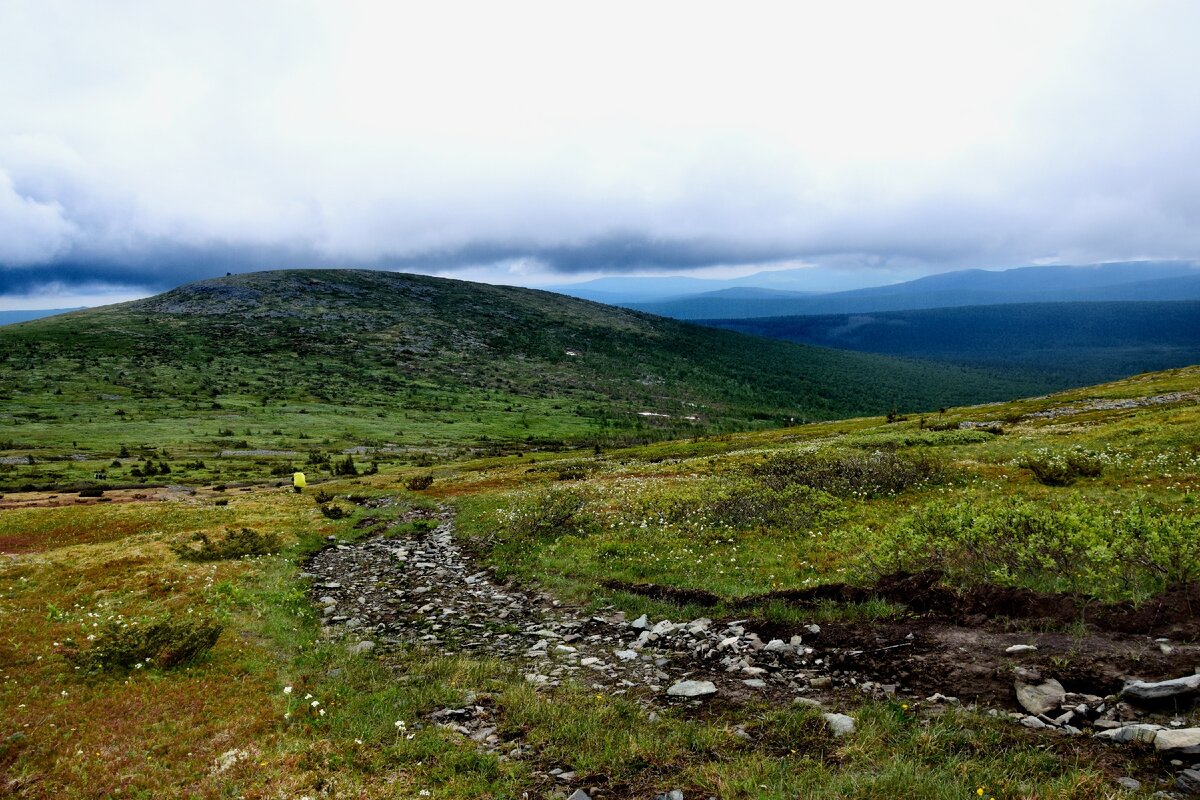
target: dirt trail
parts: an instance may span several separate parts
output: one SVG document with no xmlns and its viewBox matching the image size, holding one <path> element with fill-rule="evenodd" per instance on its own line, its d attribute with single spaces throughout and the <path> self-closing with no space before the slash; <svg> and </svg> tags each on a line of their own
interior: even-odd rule
<svg viewBox="0 0 1200 800">
<path fill-rule="evenodd" d="M 782 700 L 806 697 L 841 704 L 860 694 L 922 699 L 937 692 L 1011 711 L 1019 710 L 1013 692 L 1013 670 L 1019 666 L 1036 668 L 1061 680 L 1070 690 L 1103 696 L 1114 693 L 1129 679 L 1159 680 L 1190 674 L 1200 659 L 1200 648 L 1176 642 L 1166 647 L 1150 636 L 1103 630 L 1071 635 L 1035 627 L 1015 630 L 1011 619 L 1001 626 L 982 617 L 961 625 L 936 614 L 887 623 L 779 625 L 759 620 L 627 620 L 620 612 L 593 616 L 544 594 L 498 583 L 491 572 L 473 563 L 455 541 L 452 519 L 446 514 L 430 517 L 431 531 L 410 536 L 377 536 L 349 545 L 336 543 L 314 557 L 306 569 L 313 575 L 312 597 L 323 608 L 327 626 L 382 648 L 412 643 L 445 653 L 473 653 L 502 658 L 518 664 L 531 682 L 554 686 L 566 679 L 655 702 L 666 700 L 665 690 L 679 680 L 712 680 L 722 698 L 734 702 L 754 696 Z M 1034 644 L 1038 649 L 1016 654 L 1005 653 L 1010 646 Z"/>
<path fill-rule="evenodd" d="M 798 639 L 767 646 L 742 624 L 699 619 L 680 622 L 626 620 L 624 614 L 590 615 L 578 608 L 561 604 L 548 595 L 497 583 L 491 573 L 472 564 L 455 541 L 452 522 L 445 516 L 433 518 L 437 528 L 411 537 L 378 536 L 351 545 L 337 544 L 313 557 L 307 568 L 314 577 L 311 592 L 330 625 L 342 626 L 347 635 L 381 645 L 418 644 L 443 653 L 472 653 L 505 659 L 519 664 L 532 684 L 557 685 L 568 678 L 616 694 L 628 693 L 644 698 L 661 697 L 669 687 L 680 680 L 711 680 L 726 698 L 768 694 L 794 695 L 806 692 L 811 678 L 824 673 L 813 651 Z"/>
</svg>

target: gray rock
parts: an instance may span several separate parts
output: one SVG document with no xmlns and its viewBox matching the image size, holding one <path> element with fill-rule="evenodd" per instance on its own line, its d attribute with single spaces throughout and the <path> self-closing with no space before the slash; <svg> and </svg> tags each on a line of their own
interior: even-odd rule
<svg viewBox="0 0 1200 800">
<path fill-rule="evenodd" d="M 1015 689 L 1018 701 L 1025 710 L 1034 715 L 1045 714 L 1059 707 L 1065 698 L 1065 690 L 1061 683 L 1054 679 L 1049 679 L 1037 684 L 1031 684 L 1019 679 L 1015 683 Z"/>
<path fill-rule="evenodd" d="M 371 652 L 375 648 L 375 644 L 373 641 L 365 640 L 357 643 L 349 648 L 350 654 L 358 655 Z"/>
<path fill-rule="evenodd" d="M 1094 734 L 1094 738 L 1100 739 L 1117 743 L 1126 743 L 1136 741 L 1148 743 L 1153 743 L 1160 731 L 1165 730 L 1160 725 L 1144 723 L 1136 723 L 1109 730 L 1105 730 Z"/>
<path fill-rule="evenodd" d="M 1126 685 L 1121 692 L 1121 698 L 1126 699 L 1147 701 L 1158 700 L 1200 692 L 1200 673 L 1168 681 L 1154 682 L 1134 681 Z"/>
<path fill-rule="evenodd" d="M 576 789 L 566 800 L 591 800 L 591 797 L 582 789 Z"/>
<path fill-rule="evenodd" d="M 685 680 L 676 683 L 667 690 L 667 694 L 670 696 L 690 698 L 711 696 L 717 692 L 716 686 L 710 681 Z"/>
<path fill-rule="evenodd" d="M 1036 716 L 1027 716 L 1020 719 L 1020 724 L 1031 729 L 1045 729 L 1043 728 L 1051 727 Z"/>
<path fill-rule="evenodd" d="M 1015 644 L 1005 649 L 1006 654 L 1014 655 L 1037 651 L 1038 647 L 1034 645 Z"/>
<path fill-rule="evenodd" d="M 648 616 L 645 613 L 630 623 L 630 627 L 637 629 L 646 629 L 649 625 Z"/>
<path fill-rule="evenodd" d="M 1186 755 L 1191 756 L 1200 755 L 1200 728 L 1185 728 L 1181 729 L 1162 729 L 1155 738 L 1154 742 L 1156 749 L 1166 755 L 1173 756 Z"/>
<path fill-rule="evenodd" d="M 1176 778 L 1176 787 L 1183 791 L 1193 795 L 1200 795 L 1200 770 L 1192 769 L 1187 769 L 1180 773 Z"/>
<path fill-rule="evenodd" d="M 756 688 L 758 689 L 765 688 L 767 684 L 764 680 L 756 678 L 742 680 L 743 684 L 751 688 Z"/>
<path fill-rule="evenodd" d="M 1117 784 L 1123 788 L 1130 791 L 1139 791 L 1142 785 L 1140 781 L 1130 777 L 1122 777 L 1117 780 Z"/>
<path fill-rule="evenodd" d="M 823 717 L 834 736 L 839 737 L 853 733 L 856 729 L 856 723 L 854 718 L 844 714 L 836 713 L 823 713 Z"/>
</svg>

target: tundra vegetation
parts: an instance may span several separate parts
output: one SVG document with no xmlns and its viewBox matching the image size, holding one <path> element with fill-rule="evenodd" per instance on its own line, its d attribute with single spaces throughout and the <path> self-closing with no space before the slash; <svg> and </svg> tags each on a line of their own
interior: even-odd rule
<svg viewBox="0 0 1200 800">
<path fill-rule="evenodd" d="M 458 539 L 483 573 L 594 614 L 674 620 L 746 620 L 770 630 L 859 635 L 863 652 L 926 621 L 927 609 L 880 588 L 896 573 L 920 574 L 928 588 L 950 598 L 993 590 L 1017 597 L 1069 598 L 1072 618 L 981 617 L 971 624 L 1021 638 L 1053 637 L 1060 647 L 1037 663 L 1082 691 L 1093 677 L 1097 621 L 1113 609 L 1149 609 L 1167 593 L 1193 598 L 1200 576 L 1200 368 L 1184 368 L 1049 396 L 905 414 L 841 419 L 745 431 L 699 430 L 675 439 L 528 441 L 518 420 L 504 448 L 456 450 L 424 442 L 396 454 L 341 452 L 363 445 L 336 432 L 361 418 L 338 410 L 338 383 L 315 424 L 270 439 L 260 404 L 209 391 L 196 422 L 197 400 L 156 397 L 121 403 L 142 436 L 80 387 L 62 425 L 14 423 L 6 456 L 35 452 L 35 464 L 9 464 L 22 481 L 46 462 L 33 490 L 5 489 L 0 510 L 0 792 L 27 797 L 523 797 L 562 792 L 550 769 L 571 772 L 598 797 L 650 797 L 678 788 L 689 798 L 1107 798 L 1123 796 L 1117 777 L 1136 776 L 1147 798 L 1177 771 L 1150 750 L 1026 729 L 1008 717 L 1013 701 L 957 684 L 961 704 L 938 704 L 923 692 L 878 693 L 843 681 L 822 700 L 857 719 L 855 732 L 835 738 L 817 709 L 767 696 L 673 703 L 638 686 L 621 696 L 571 679 L 551 688 L 529 682 L 522 665 L 488 653 L 464 655 L 412 641 L 364 652 L 323 620 L 309 566 L 315 553 L 381 536 L 403 541 L 432 535 L 431 513 L 453 515 Z M 109 480 L 97 497 L 74 490 L 81 450 L 98 463 L 171 465 L 168 481 L 130 486 Z M 469 704 L 486 706 L 498 733 L 524 743 L 520 758 L 492 752 L 429 715 Z M 549 398 L 529 422 L 560 433 L 574 425 L 569 404 Z M 36 413 L 60 414 L 22 381 L 4 389 Z M 310 473 L 310 487 L 301 494 L 269 470 L 280 461 Z M 1151 632 L 1125 664 L 1163 667 Z M 294 449 L 294 456 L 219 456 L 235 449 Z M 1200 726 L 1194 705 L 1171 709 L 1183 728 Z M 875 656 L 879 670 L 910 657 L 903 649 Z M 319 409 L 307 398 L 291 400 L 296 421 Z M 1187 664 L 1193 642 L 1172 635 L 1177 657 Z M 218 423 L 221 442 L 189 433 Z M 481 637 L 505 631 L 503 620 L 486 620 Z M 357 474 L 327 468 L 350 456 Z M 928 659 L 905 669 L 933 671 Z"/>
</svg>

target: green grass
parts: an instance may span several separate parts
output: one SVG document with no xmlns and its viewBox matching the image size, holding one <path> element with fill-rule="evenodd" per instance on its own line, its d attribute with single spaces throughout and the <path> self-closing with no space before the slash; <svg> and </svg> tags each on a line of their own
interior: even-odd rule
<svg viewBox="0 0 1200 800">
<path fill-rule="evenodd" d="M 1027 416 L 1059 406 L 1200 390 L 1200 369 L 1189 368 L 1048 397 L 936 412 L 890 423 L 875 417 L 594 449 L 515 453 L 412 450 L 382 458 L 378 474 L 328 480 L 300 495 L 263 481 L 263 464 L 219 461 L 220 479 L 258 480 L 255 491 L 173 493 L 173 499 L 0 509 L 0 768 L 9 792 L 31 797 L 375 797 L 516 798 L 550 788 L 534 772 L 563 766 L 615 796 L 647 796 L 681 787 L 689 797 L 929 798 L 1104 798 L 1116 796 L 1114 776 L 1149 771 L 1142 754 L 1037 734 L 971 709 L 944 711 L 920 703 L 845 700 L 860 726 L 854 735 L 833 740 L 810 708 L 784 704 L 648 710 L 631 700 L 572 685 L 538 693 L 506 663 L 402 648 L 387 665 L 323 635 L 300 571 L 331 534 L 348 542 L 417 508 L 454 507 L 459 530 L 502 575 L 595 608 L 611 606 L 664 619 L 753 616 L 780 624 L 875 624 L 904 619 L 907 610 L 881 600 L 801 606 L 754 595 L 839 582 L 868 584 L 884 569 L 941 564 L 952 587 L 984 581 L 1032 588 L 1083 590 L 1104 599 L 1140 599 L 1194 573 L 1164 576 L 1159 568 L 1195 568 L 1195 521 L 1200 515 L 1200 409 L 1195 402 L 1101 410 L 1057 418 Z M 191 663 L 87 676 L 73 669 L 63 642 L 84 642 L 111 619 L 210 616 L 224 626 L 215 648 Z M 487 709 L 502 736 L 519 736 L 533 749 L 523 759 L 501 759 L 427 720 L 429 712 L 472 698 Z M 184 560 L 173 550 L 201 532 L 215 540 L 244 527 L 280 536 L 278 553 L 205 562 Z M 1045 486 L 1025 465 L 1034 454 L 1078 449 L 1094 454 L 1101 471 L 1063 486 Z M 12 424 L 16 436 L 44 436 L 39 463 L 4 473 L 21 481 L 34 469 L 71 476 L 77 461 L 50 461 L 73 450 L 47 421 Z M 703 590 L 719 597 L 717 606 L 676 603 L 606 586 L 609 580 Z M 209 484 L 215 469 L 174 467 L 189 455 L 187 438 L 167 448 L 171 483 Z M 94 439 L 80 438 L 79 451 L 119 447 L 122 424 L 105 419 Z M 196 430 L 231 424 L 237 436 L 259 437 L 203 408 Z M 350 425 L 354 406 L 305 404 L 307 418 L 320 409 Z M 143 397 L 141 408 L 184 414 L 182 400 Z M 310 427 L 325 453 L 354 439 Z M 317 490 L 349 514 L 336 521 L 321 514 Z M 1001 433 L 949 430 L 962 421 L 998 423 Z M 221 772 L 215 761 L 235 748 L 247 756 Z M 410 478 L 429 473 L 434 482 L 421 492 L 404 489 Z M 925 459 L 942 469 L 915 474 L 904 466 Z M 185 430 L 178 419 L 161 421 L 164 432 Z M 311 443 L 272 434 L 260 441 Z M 388 498 L 394 505 L 368 508 L 371 498 Z M 84 421 L 64 435 L 87 433 Z"/>
<path fill-rule="evenodd" d="M 599 443 L 603 446 L 777 427 L 788 423 L 1015 397 L 1041 390 L 1042 384 L 985 372 L 751 338 L 542 292 L 388 273 L 338 270 L 255 273 L 201 282 L 144 300 L 0 328 L 0 460 L 34 458 L 34 464 L 0 463 L 0 491 L 73 486 L 227 482 L 286 475 L 296 467 L 323 472 L 325 458 L 358 447 L 357 465 L 435 462 L 476 455 Z M 170 465 L 170 475 L 142 475 L 146 459 Z"/>
</svg>

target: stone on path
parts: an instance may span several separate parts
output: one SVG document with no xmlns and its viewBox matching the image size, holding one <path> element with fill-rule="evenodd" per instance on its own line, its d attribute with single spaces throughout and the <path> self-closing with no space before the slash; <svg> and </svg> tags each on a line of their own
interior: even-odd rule
<svg viewBox="0 0 1200 800">
<path fill-rule="evenodd" d="M 1160 732 L 1164 730 L 1162 725 L 1143 723 L 1136 723 L 1109 730 L 1104 730 L 1094 734 L 1094 738 L 1100 739 L 1117 743 L 1126 743 L 1135 741 L 1149 743 L 1153 743 Z"/>
<path fill-rule="evenodd" d="M 1158 682 L 1133 681 L 1125 686 L 1122 690 L 1120 696 L 1125 699 L 1148 701 L 1160 700 L 1188 694 L 1200 692 L 1200 673 L 1175 679 Z"/>
<path fill-rule="evenodd" d="M 1065 698 L 1066 692 L 1061 683 L 1054 679 L 1050 679 L 1034 684 L 1018 679 L 1015 683 L 1015 689 L 1018 701 L 1023 708 L 1033 715 L 1045 714 L 1059 707 Z"/>
<path fill-rule="evenodd" d="M 1166 729 L 1159 731 L 1154 740 L 1155 747 L 1159 751 L 1171 756 L 1185 755 L 1190 756 L 1200 755 L 1200 728 L 1185 728 L 1183 729 Z"/>
<path fill-rule="evenodd" d="M 854 718 L 844 714 L 836 713 L 824 713 L 823 717 L 834 736 L 839 737 L 853 733 L 856 729 L 856 723 Z"/>
<path fill-rule="evenodd" d="M 715 684 L 710 681 L 685 680 L 675 683 L 666 691 L 669 696 L 692 698 L 699 697 L 706 697 L 715 694 L 717 691 Z"/>
</svg>

